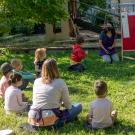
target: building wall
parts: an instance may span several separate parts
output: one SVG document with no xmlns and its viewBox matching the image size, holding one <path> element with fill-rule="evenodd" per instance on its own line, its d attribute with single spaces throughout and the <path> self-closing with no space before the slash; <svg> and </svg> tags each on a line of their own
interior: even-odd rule
<svg viewBox="0 0 135 135">
<path fill-rule="evenodd" d="M 135 2 L 135 0 L 120 0 L 121 3 L 126 3 Z M 112 3 L 118 3 L 118 0 L 112 0 Z"/>
<path fill-rule="evenodd" d="M 135 0 L 121 0 L 121 3 L 126 3 L 135 2 Z"/>
</svg>

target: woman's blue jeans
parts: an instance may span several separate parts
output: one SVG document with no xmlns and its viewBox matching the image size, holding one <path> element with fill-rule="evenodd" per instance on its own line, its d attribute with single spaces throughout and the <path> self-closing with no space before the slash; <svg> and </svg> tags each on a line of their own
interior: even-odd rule
<svg viewBox="0 0 135 135">
<path fill-rule="evenodd" d="M 82 109 L 82 105 L 78 103 L 74 104 L 73 104 L 71 109 L 69 111 L 69 117 L 65 120 L 60 120 L 62 119 L 57 120 L 54 126 L 55 128 L 59 128 L 65 124 L 65 123 L 72 122 L 76 117 L 77 119 L 77 116 L 81 113 Z"/>
</svg>

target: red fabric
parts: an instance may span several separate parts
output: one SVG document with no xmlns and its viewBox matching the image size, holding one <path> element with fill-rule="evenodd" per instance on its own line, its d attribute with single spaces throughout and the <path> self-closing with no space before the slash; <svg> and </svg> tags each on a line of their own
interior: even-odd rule
<svg viewBox="0 0 135 135">
<path fill-rule="evenodd" d="M 135 15 L 129 15 L 128 17 L 129 27 L 130 37 L 128 38 L 123 38 L 123 50 L 127 51 L 130 50 L 128 51 L 133 50 L 135 50 Z"/>
<path fill-rule="evenodd" d="M 72 61 L 77 62 L 82 62 L 80 61 L 86 57 L 86 55 L 84 51 L 80 46 L 80 45 L 76 43 L 77 44 L 73 44 L 72 46 L 72 50 L 71 57 L 70 57 Z"/>
</svg>

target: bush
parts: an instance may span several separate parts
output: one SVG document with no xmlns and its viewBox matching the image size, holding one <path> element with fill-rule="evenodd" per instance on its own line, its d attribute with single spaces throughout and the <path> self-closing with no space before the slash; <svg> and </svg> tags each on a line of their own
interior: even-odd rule
<svg viewBox="0 0 135 135">
<path fill-rule="evenodd" d="M 4 36 L 2 35 L 7 34 L 10 32 L 10 27 L 5 23 L 0 23 L 0 36 Z"/>
<path fill-rule="evenodd" d="M 29 26 L 30 25 L 20 24 L 13 24 L 11 27 L 11 34 L 14 34 L 12 35 L 17 34 L 31 35 L 33 32 L 33 27 Z"/>
</svg>

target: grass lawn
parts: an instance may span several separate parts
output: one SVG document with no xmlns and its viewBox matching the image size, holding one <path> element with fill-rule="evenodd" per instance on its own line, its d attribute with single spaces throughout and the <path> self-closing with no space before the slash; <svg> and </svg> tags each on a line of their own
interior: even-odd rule
<svg viewBox="0 0 135 135">
<path fill-rule="evenodd" d="M 72 122 L 67 124 L 58 131 L 52 130 L 44 130 L 37 133 L 33 133 L 34 135 L 41 135 L 45 134 L 52 135 L 60 135 L 58 134 L 67 135 L 105 135 L 135 135 L 135 61 L 127 60 L 123 62 L 112 64 L 107 64 L 103 63 L 101 58 L 98 56 L 98 52 L 94 50 L 90 50 L 88 55 L 84 63 L 87 69 L 84 73 L 72 73 L 67 71 L 67 67 L 69 64 L 69 52 L 67 51 L 52 52 L 48 52 L 48 57 L 52 57 L 56 58 L 61 75 L 60 77 L 64 79 L 68 86 L 72 102 L 80 102 L 83 106 L 83 110 L 79 117 L 79 121 Z M 118 110 L 118 118 L 117 122 L 114 127 L 104 130 L 90 131 L 86 131 L 83 126 L 84 126 L 84 121 L 89 108 L 89 104 L 94 98 L 95 100 L 95 95 L 93 91 L 93 84 L 96 79 L 100 79 L 106 81 L 108 85 L 108 98 L 113 102 L 114 108 Z M 18 116 L 14 115 L 10 116 L 5 116 L 3 108 L 3 102 L 4 101 L 0 100 L 0 129 L 13 129 L 17 135 L 28 135 L 32 133 L 28 133 L 27 131 L 23 131 L 19 129 L 19 125 L 27 122 L 27 116 Z M 0 57 L 0 64 L 6 61 L 10 61 L 11 58 L 17 57 L 22 59 L 24 65 L 24 69 L 34 72 L 33 57 L 34 59 L 34 51 L 33 53 L 25 54 L 19 53 L 21 54 L 6 53 L 8 54 Z M 32 98 L 32 90 L 25 90 L 24 93 L 28 96 L 30 101 Z"/>
</svg>

